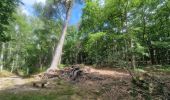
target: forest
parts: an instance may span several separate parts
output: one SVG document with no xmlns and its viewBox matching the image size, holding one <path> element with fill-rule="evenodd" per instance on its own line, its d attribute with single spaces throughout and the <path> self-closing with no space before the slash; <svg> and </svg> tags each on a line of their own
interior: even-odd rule
<svg viewBox="0 0 170 100">
<path fill-rule="evenodd" d="M 169 100 L 170 98 L 170 0 L 29 0 L 1 0 L 0 3 L 0 100 Z M 28 1 L 30 3 L 34 1 L 30 7 L 28 7 Z"/>
</svg>

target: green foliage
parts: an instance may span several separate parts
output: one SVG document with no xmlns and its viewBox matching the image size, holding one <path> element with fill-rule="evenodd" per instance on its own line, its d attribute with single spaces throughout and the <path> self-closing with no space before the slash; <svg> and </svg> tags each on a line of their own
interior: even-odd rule
<svg viewBox="0 0 170 100">
<path fill-rule="evenodd" d="M 80 43 L 81 45 L 80 35 L 77 30 L 76 27 L 72 26 L 71 25 L 68 29 L 68 32 L 64 46 L 64 49 L 62 58 L 62 62 L 65 64 L 73 64 L 77 63 L 78 57 L 78 55 L 82 49 Z"/>
<path fill-rule="evenodd" d="M 81 33 L 83 33 L 84 37 L 82 44 L 85 50 L 83 51 L 86 56 L 86 61 L 90 61 L 94 63 L 101 62 L 105 62 L 106 66 L 110 62 L 114 66 L 116 65 L 115 61 L 120 62 L 124 61 L 128 63 L 136 60 L 140 62 L 143 58 L 143 64 L 150 60 L 152 64 L 158 63 L 165 64 L 163 63 L 169 64 L 169 55 L 167 59 L 165 56 L 169 54 L 169 27 L 168 29 L 169 22 L 168 17 L 170 13 L 167 13 L 169 1 L 157 1 L 159 0 L 151 1 L 146 1 L 134 0 L 130 1 L 122 0 L 103 0 L 105 1 L 104 5 L 100 5 L 99 0 L 88 0 L 83 10 L 84 14 L 83 12 L 81 27 Z M 136 62 L 137 65 L 140 65 L 141 63 Z M 105 33 L 103 35 L 100 33 Z M 158 59 L 156 63 L 157 57 Z"/>
<path fill-rule="evenodd" d="M 84 3 L 83 14 L 81 19 L 81 23 L 78 25 L 69 26 L 68 31 L 65 42 L 63 54 L 61 59 L 61 63 L 68 65 L 69 64 L 75 64 L 79 63 L 92 64 L 98 66 L 112 66 L 116 67 L 129 66 L 140 66 L 152 64 L 165 65 L 170 64 L 170 50 L 169 52 L 170 44 L 170 31 L 169 27 L 170 23 L 169 17 L 170 15 L 169 10 L 170 6 L 170 2 L 167 0 L 162 1 L 158 0 L 133 0 L 129 1 L 125 0 L 104 0 L 103 5 L 100 0 L 86 0 Z M 64 2 L 48 0 L 46 4 L 37 3 L 34 5 L 36 17 L 32 16 L 27 16 L 21 13 L 21 8 L 15 9 L 18 2 L 14 0 L 12 1 L 4 0 L 6 1 L 0 1 L 0 5 L 4 6 L 0 9 L 1 10 L 0 15 L 0 35 L 1 41 L 11 40 L 5 43 L 5 49 L 3 50 L 0 47 L 0 51 L 4 51 L 4 52 L 0 54 L 4 56 L 4 59 L 0 59 L 1 65 L 3 64 L 5 68 L 14 71 L 18 69 L 22 70 L 25 73 L 32 73 L 46 69 L 50 65 L 54 52 L 54 50 L 58 42 L 62 28 L 63 23 L 65 18 L 66 6 Z M 62 6 L 62 11 L 61 9 L 57 9 L 58 5 Z M 5 7 L 9 7 L 9 11 L 6 11 Z M 76 1 L 77 4 L 81 2 Z M 7 36 L 9 38 L 4 38 Z"/>
<path fill-rule="evenodd" d="M 13 16 L 12 15 L 15 10 L 15 9 L 19 2 L 19 0 L 1 0 L 0 3 L 0 41 L 9 41 L 10 38 L 6 35 L 6 32 L 8 28 L 8 24 L 9 25 L 11 20 L 13 20 Z"/>
<path fill-rule="evenodd" d="M 9 30 L 8 30 L 7 34 L 11 39 L 11 41 L 7 42 L 5 46 L 6 51 L 4 53 L 3 64 L 4 67 L 12 72 L 21 72 L 22 75 L 28 75 L 37 72 L 42 71 L 48 67 L 51 61 L 50 60 L 52 57 L 55 45 L 58 40 L 59 35 L 61 26 L 61 22 L 59 21 L 50 20 L 46 19 L 42 19 L 34 17 L 27 16 L 22 13 L 20 8 L 18 8 L 15 14 L 14 12 L 13 14 L 14 19 L 15 17 L 15 21 L 11 22 L 9 26 L 8 25 Z"/>
</svg>

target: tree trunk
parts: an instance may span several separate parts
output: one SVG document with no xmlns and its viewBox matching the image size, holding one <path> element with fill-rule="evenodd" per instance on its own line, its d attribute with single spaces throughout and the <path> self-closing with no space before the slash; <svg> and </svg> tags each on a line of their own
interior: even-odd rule
<svg viewBox="0 0 170 100">
<path fill-rule="evenodd" d="M 3 69 L 3 63 L 4 55 L 5 43 L 2 43 L 2 46 L 0 58 L 0 73 Z"/>
<path fill-rule="evenodd" d="M 58 68 L 59 63 L 60 65 L 60 60 L 62 55 L 62 51 L 63 47 L 66 34 L 69 21 L 71 12 L 71 9 L 73 1 L 70 1 L 70 3 L 68 7 L 68 9 L 66 15 L 66 19 L 64 23 L 61 35 L 59 42 L 55 50 L 55 51 L 52 61 L 50 68 L 48 70 L 50 69 L 55 70 L 59 69 Z"/>
<path fill-rule="evenodd" d="M 15 61 L 13 60 L 11 68 L 11 73 L 14 71 Z"/>
<path fill-rule="evenodd" d="M 133 68 L 134 70 L 136 67 L 136 63 L 135 56 L 133 52 L 131 52 L 131 65 Z M 131 49 L 135 48 L 134 47 L 134 43 L 132 39 L 131 40 Z"/>
<path fill-rule="evenodd" d="M 155 63 L 155 61 L 154 57 L 155 59 L 154 54 L 154 50 L 151 46 L 149 50 L 150 52 L 150 57 L 152 65 L 156 64 Z"/>
</svg>

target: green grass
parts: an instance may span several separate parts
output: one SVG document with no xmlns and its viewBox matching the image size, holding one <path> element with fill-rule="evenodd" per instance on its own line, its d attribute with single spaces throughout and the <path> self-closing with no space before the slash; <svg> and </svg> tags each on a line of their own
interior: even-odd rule
<svg viewBox="0 0 170 100">
<path fill-rule="evenodd" d="M 7 91 L 6 92 L 4 91 L 2 92 L 1 90 L 0 95 L 0 100 L 82 100 L 83 98 L 83 96 L 81 96 L 83 92 L 81 93 L 80 94 L 80 90 L 77 90 L 71 86 L 65 85 L 67 86 L 57 87 L 56 88 L 51 90 L 47 89 L 48 90 L 44 89 L 37 91 L 26 91 L 22 92 L 22 91 L 15 93 L 14 93 Z"/>
<path fill-rule="evenodd" d="M 167 73 L 165 72 L 170 72 L 170 66 L 153 66 L 152 69 L 154 71 L 163 72 Z"/>
<path fill-rule="evenodd" d="M 140 68 L 137 68 L 133 71 L 138 72 L 146 73 L 144 72 L 147 72 L 145 70 Z"/>
<path fill-rule="evenodd" d="M 0 95 L 0 100 L 68 100 L 71 96 L 72 94 L 73 96 L 73 92 L 72 91 L 68 91 L 52 92 L 47 92 L 47 94 L 44 90 L 44 92 L 38 92 L 32 91 L 34 92 L 29 92 L 15 93 L 16 94 L 12 93 L 8 93 L 10 92 L 6 93 L 8 92 L 2 93 Z"/>
<path fill-rule="evenodd" d="M 54 87 L 52 88 L 43 88 L 39 90 L 31 90 L 22 92 L 24 91 L 20 90 L 22 91 L 15 91 L 17 90 L 11 91 L 8 90 L 0 91 L 0 100 L 80 100 L 84 98 L 81 95 L 83 92 L 80 94 L 80 91 L 78 87 L 77 89 L 74 85 L 67 82 L 61 80 L 57 80 L 55 83 Z M 80 99 L 75 99 L 75 98 L 79 98 Z"/>
<path fill-rule="evenodd" d="M 32 91 L 25 91 L 27 92 L 23 91 L 25 92 L 19 91 L 21 92 L 13 93 L 8 91 L 4 92 L 0 92 L 0 100 L 69 100 L 67 99 L 71 98 L 71 96 L 75 94 L 75 93 L 74 89 L 71 88 L 67 86 L 65 88 L 61 88 L 61 87 L 57 89 L 56 87 L 55 90 L 48 90 Z"/>
<path fill-rule="evenodd" d="M 170 73 L 170 65 L 164 65 L 166 66 L 158 65 L 155 65 L 151 66 L 143 67 L 141 66 L 135 69 L 135 71 L 140 72 L 147 72 L 160 73 Z"/>
</svg>

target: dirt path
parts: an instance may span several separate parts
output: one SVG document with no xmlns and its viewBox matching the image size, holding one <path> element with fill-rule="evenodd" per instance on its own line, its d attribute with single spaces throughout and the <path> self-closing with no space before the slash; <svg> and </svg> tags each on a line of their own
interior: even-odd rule
<svg viewBox="0 0 170 100">
<path fill-rule="evenodd" d="M 0 78 L 0 90 L 13 89 L 25 84 L 27 84 L 27 83 L 32 81 L 33 79 L 32 78 L 26 79 L 21 78 L 23 77 L 15 76 L 12 76 L 8 77 Z"/>
<path fill-rule="evenodd" d="M 97 69 L 88 67 L 90 68 L 90 73 L 97 73 L 101 75 L 105 75 L 115 77 L 125 77 L 129 76 L 129 74 L 123 70 L 121 73 L 121 71 L 113 70 L 114 69 L 110 70 L 104 69 Z"/>
<path fill-rule="evenodd" d="M 24 87 L 25 84 L 30 83 L 32 83 L 30 82 L 37 80 L 34 78 L 24 78 L 17 76 L 12 76 L 8 77 L 0 78 L 0 90 L 14 89 L 18 89 L 19 86 L 22 87 L 20 86 Z M 111 70 L 96 69 L 86 66 L 85 69 L 88 69 L 89 73 L 89 74 L 93 74 L 93 76 L 100 77 L 102 77 L 106 79 L 109 77 L 116 78 L 120 78 L 127 77 L 130 75 L 128 74 L 123 72 L 119 72 L 114 70 L 109 71 Z M 19 88 L 19 89 L 23 89 L 24 88 Z M 29 87 L 27 86 L 27 88 L 31 88 Z M 28 89 L 31 90 L 33 89 Z M 26 86 L 25 87 L 26 89 Z"/>
<path fill-rule="evenodd" d="M 26 79 L 16 76 L 7 77 L 3 78 L 0 78 L 0 92 L 2 93 L 7 92 L 7 94 L 11 93 L 11 92 L 16 94 L 10 98 L 25 95 L 25 97 L 29 97 L 32 98 L 32 96 L 36 98 L 43 98 L 47 96 L 47 98 L 55 98 L 56 96 L 61 97 L 70 96 L 66 99 L 60 99 L 63 100 L 132 100 L 132 96 L 130 94 L 132 85 L 131 82 L 131 78 L 127 71 L 126 71 L 122 69 L 98 69 L 92 68 L 89 66 L 85 66 L 83 70 L 88 72 L 89 73 L 83 75 L 83 76 L 78 78 L 77 80 L 73 82 L 68 80 L 62 79 L 57 79 L 52 81 L 54 82 L 50 84 L 50 87 L 44 88 L 36 88 L 32 86 L 32 82 L 36 80 L 35 78 L 26 78 Z M 166 78 L 163 82 L 168 83 L 170 78 L 168 76 L 170 75 L 163 75 L 161 76 L 159 75 L 161 79 Z M 24 100 L 22 99 L 16 99 L 19 100 Z M 4 94 L 5 98 L 6 94 Z M 9 100 L 11 99 L 7 99 L 5 100 Z M 40 99 L 36 99 L 34 100 L 38 100 Z M 77 98 L 79 99 L 74 99 Z"/>
</svg>

